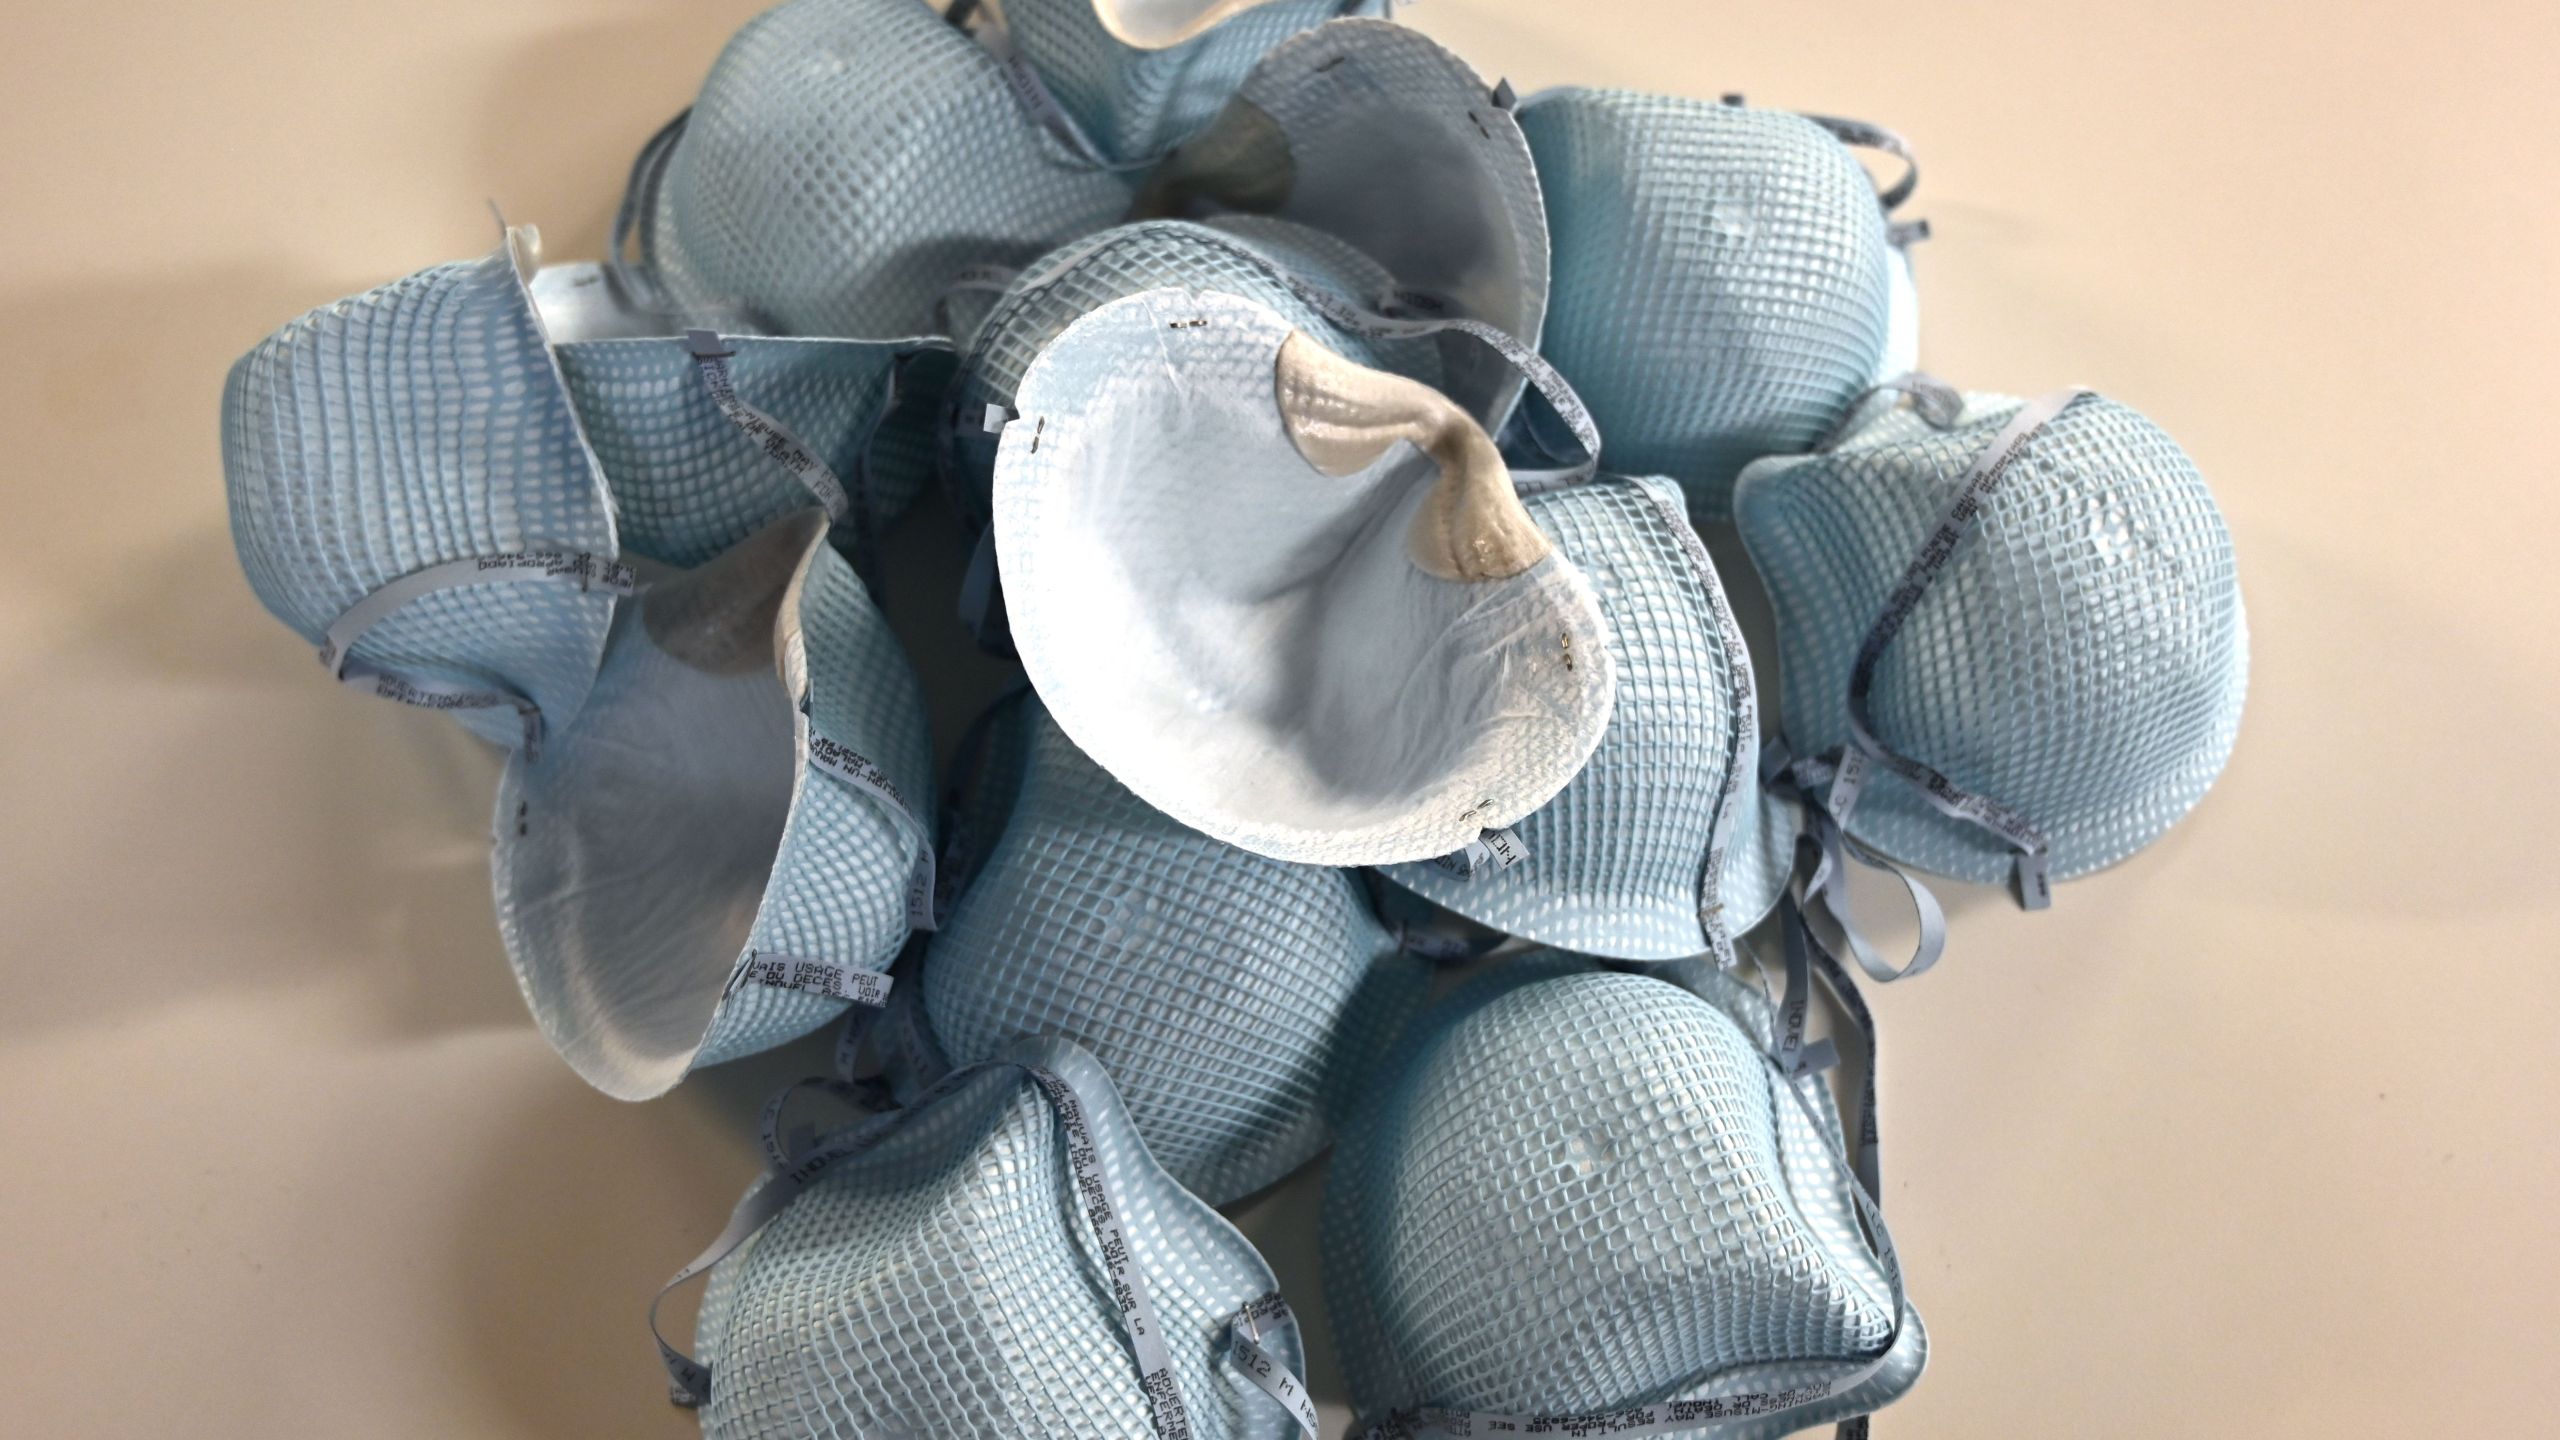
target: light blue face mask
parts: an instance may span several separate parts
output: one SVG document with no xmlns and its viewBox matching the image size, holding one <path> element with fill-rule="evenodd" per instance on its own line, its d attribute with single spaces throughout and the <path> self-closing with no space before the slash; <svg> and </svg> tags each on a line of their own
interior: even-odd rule
<svg viewBox="0 0 2560 1440">
<path fill-rule="evenodd" d="M 527 1002 L 543 1033 L 590 1083 L 622 1099 L 662 1094 L 692 1068 L 767 1048 L 822 1025 L 853 1003 L 879 1006 L 890 988 L 882 975 L 914 927 L 931 925 L 932 868 L 926 823 L 930 757 L 921 700 L 903 655 L 848 564 L 825 544 L 825 516 L 813 508 L 769 527 L 696 570 L 653 576 L 617 619 L 588 705 L 535 762 L 514 756 L 499 783 L 492 868 L 499 924 Z"/>
<path fill-rule="evenodd" d="M 1854 839 L 1920 869 L 1987 884 L 2015 874 L 2025 903 L 2044 904 L 2047 884 L 2121 861 L 2156 839 L 2201 799 L 2231 753 L 2247 683 L 2247 631 L 2230 538 L 2203 478 L 2174 441 L 2129 407 L 2074 390 L 2030 401 L 1956 394 L 1918 377 L 1911 408 L 1889 391 L 1865 406 L 1840 442 L 1814 455 L 1769 459 L 1749 467 L 1736 493 L 1737 524 L 1776 608 L 1787 730 L 1807 786 L 1825 785 L 1828 815 Z"/>
<path fill-rule="evenodd" d="M 485 259 L 439 266 L 315 311 L 281 330 L 234 364 L 224 390 L 222 435 L 234 538 L 250 585 L 272 614 L 319 647 L 333 674 L 366 692 L 451 712 L 486 739 L 538 750 L 545 731 L 570 725 L 586 700 L 616 607 L 633 578 L 619 563 L 615 508 L 524 287 L 536 248 L 530 232 L 510 232 L 504 248 Z"/>
<path fill-rule="evenodd" d="M 628 294 L 612 268 L 583 263 L 546 267 L 534 274 L 530 288 L 586 434 L 605 471 L 625 553 L 679 566 L 699 565 L 783 514 L 817 502 L 831 513 L 839 542 L 858 558 L 925 486 L 933 470 L 933 430 L 952 365 L 948 343 L 932 336 L 882 341 L 764 337 L 747 316 L 669 312 Z"/>
<path fill-rule="evenodd" d="M 1679 490 L 1668 482 L 1611 477 L 1524 497 L 1528 514 L 1593 584 L 1609 627 L 1620 687 L 1610 726 L 1586 765 L 1555 799 L 1511 827 L 1519 862 L 1466 865 L 1465 857 L 1389 867 L 1388 878 L 1469 919 L 1512 935 L 1586 954 L 1641 960 L 1732 954 L 1730 938 L 1755 925 L 1776 902 L 1788 876 L 1797 824 L 1794 804 L 1764 794 L 1760 785 L 1757 710 L 1748 655 L 1711 561 L 1687 519 Z"/>
<path fill-rule="evenodd" d="M 929 1082 L 950 1066 L 989 1058 L 1023 1035 L 1053 1035 L 1083 1046 L 1110 1072 L 1140 1134 L 1173 1180 L 1213 1204 L 1226 1204 L 1271 1184 L 1319 1154 L 1373 1061 L 1425 997 L 1430 971 L 1373 917 L 1357 882 L 1344 871 L 1271 861 L 1209 840 L 1147 807 L 1076 750 L 1032 700 L 1013 701 L 1023 758 L 1008 825 L 928 949 L 913 993 L 903 986 L 882 1029 L 907 1084 Z"/>
<path fill-rule="evenodd" d="M 1071 1044 L 1044 1040 L 1011 1045 L 992 1061 L 957 1073 L 916 1102 L 790 1150 L 742 1199 L 727 1230 L 667 1288 L 712 1270 L 696 1328 L 699 1361 L 659 1340 L 680 1403 L 696 1404 L 711 1440 L 803 1440 L 807 1437 L 1101 1437 L 1105 1440 L 1273 1440 L 1316 1435 L 1316 1415 L 1303 1390 L 1303 1348 L 1266 1263 L 1213 1209 L 1175 1184 L 1150 1158 L 1099 1063 Z"/>
<path fill-rule="evenodd" d="M 1058 727 L 1120 783 L 1181 824 L 1254 854 L 1306 864 L 1379 864 L 1446 854 L 1539 808 L 1581 768 L 1606 726 L 1616 684 L 1606 625 L 1588 582 L 1531 522 L 1486 431 L 1444 393 L 1356 363 L 1266 305 L 1217 291 L 1152 290 L 1107 303 L 1070 325 L 1025 372 L 994 466 L 993 529 L 1013 642 Z"/>
<path fill-rule="evenodd" d="M 640 284 L 679 306 L 740 305 L 779 333 L 879 337 L 921 334 L 939 328 L 945 294 L 1108 224 L 1125 212 L 1149 155 L 1115 153 L 1134 138 L 1170 142 L 1185 119 L 1212 110 L 1270 41 L 1333 12 L 1328 4 L 1265 6 L 1175 48 L 1147 55 L 1091 33 L 1092 15 L 1068 0 L 1019 0 L 976 39 L 917 0 L 791 0 L 744 26 L 714 65 L 692 110 L 642 152 L 624 214 L 643 257 Z M 1093 116 L 1102 142 L 1074 117 Z"/>
<path fill-rule="evenodd" d="M 1447 997 L 1420 1021 L 1398 1068 L 1354 1114 L 1336 1147 L 1323 1206 L 1327 1298 L 1354 1406 L 1380 1437 L 1547 1433 L 1596 1437 L 1684 1434 L 1766 1437 L 1881 1408 L 1916 1383 L 1927 1348 L 1879 1217 L 1848 1171 L 1829 1098 L 1818 1077 L 1785 1078 L 1732 1008 L 1651 976 L 1597 973 L 1565 956 L 1520 957 Z"/>
<path fill-rule="evenodd" d="M 1699 521 L 1727 521 L 1734 477 L 1753 458 L 1809 449 L 1881 373 L 1896 345 L 1916 350 L 1916 300 L 1903 303 L 1904 335 L 1895 337 L 1895 238 L 1872 182 L 1838 135 L 1876 144 L 1883 131 L 1740 104 L 1569 87 L 1532 96 L 1519 110 L 1547 199 L 1556 273 L 1543 350 L 1590 404 L 1618 470 L 1676 477 Z M 1908 188 L 1898 185 L 1883 198 L 1896 204 Z"/>
</svg>

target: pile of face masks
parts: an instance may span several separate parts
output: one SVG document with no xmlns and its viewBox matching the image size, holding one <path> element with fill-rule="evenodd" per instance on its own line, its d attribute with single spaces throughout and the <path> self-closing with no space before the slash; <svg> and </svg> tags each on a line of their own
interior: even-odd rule
<svg viewBox="0 0 2560 1440">
<path fill-rule="evenodd" d="M 1302 1337 L 1266 1263 L 1216 1211 L 1334 1151 L 1320 1216 L 1326 1301 L 1360 1432 L 1380 1436 L 1854 1433 L 1919 1379 L 1929 1343 L 1882 1216 L 1874 1025 L 1856 983 L 1926 970 L 1947 944 L 1931 876 L 2012 887 L 2021 905 L 2142 850 L 2199 803 L 2232 750 L 2248 648 L 2229 535 L 2194 463 L 2138 411 L 2077 387 L 2027 399 L 1962 392 L 1919 373 L 1909 149 L 1880 127 L 1721 101 L 1572 88 L 1523 97 L 1358 0 L 788 0 L 734 37 L 690 108 L 640 148 L 605 263 L 542 266 L 531 230 L 297 319 L 237 362 L 222 403 L 234 535 L 252 587 L 345 687 L 451 715 L 508 752 L 492 810 L 495 914 L 535 1024 L 582 1077 L 629 1100 L 842 1020 L 836 1069 L 775 1096 L 759 1135 L 770 1164 L 681 1282 L 708 1276 L 690 1345 L 658 1340 L 676 1396 L 715 1437 L 1313 1435 Z M 874 589 L 885 557 L 941 576 L 944 601 L 1024 682 L 981 716 L 933 716 Z M 1732 527 L 1775 611 L 1776 654 L 1751 655 L 1698 526 Z M 1907 955 L 1863 933 L 1848 895 L 1882 876 L 1916 908 Z M 948 504 L 968 542 L 917 558 L 891 526 L 914 504 Z M 1842 1112 L 1833 1072 L 1849 1037 L 1864 1080 Z"/>
</svg>

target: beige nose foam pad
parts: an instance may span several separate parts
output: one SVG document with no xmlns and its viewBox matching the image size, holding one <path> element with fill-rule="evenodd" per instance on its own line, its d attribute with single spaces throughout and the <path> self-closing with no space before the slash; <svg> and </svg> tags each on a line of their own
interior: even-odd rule
<svg viewBox="0 0 2560 1440">
<path fill-rule="evenodd" d="M 1168 48 L 1194 38 L 1230 17 L 1268 0 L 1091 0 L 1099 22 L 1110 36 L 1133 48 L 1150 50 Z"/>
<path fill-rule="evenodd" d="M 1440 476 L 1415 516 L 1408 538 L 1409 554 L 1419 567 L 1438 578 L 1459 581 L 1500 580 L 1523 572 L 1548 555 L 1552 545 L 1523 508 L 1506 467 L 1484 428 L 1446 396 L 1416 381 L 1359 365 L 1334 353 L 1302 331 L 1293 331 L 1280 348 L 1275 363 L 1275 392 L 1287 431 L 1301 456 L 1321 474 L 1349 476 L 1375 463 L 1397 442 L 1410 442 L 1437 464 Z"/>
<path fill-rule="evenodd" d="M 811 510 L 778 520 L 705 564 L 652 585 L 642 599 L 641 620 L 650 639 L 665 655 L 708 674 L 735 675 L 776 663 L 777 654 L 790 651 L 786 631 L 797 627 L 796 591 L 813 546 L 822 540 L 827 525 L 823 512 Z"/>
</svg>

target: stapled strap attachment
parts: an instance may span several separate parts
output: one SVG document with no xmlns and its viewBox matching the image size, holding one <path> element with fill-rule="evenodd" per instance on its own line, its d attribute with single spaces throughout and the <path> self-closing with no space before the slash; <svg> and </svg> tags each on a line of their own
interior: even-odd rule
<svg viewBox="0 0 2560 1440">
<path fill-rule="evenodd" d="M 328 626 L 316 655 L 333 678 L 353 689 L 422 708 L 445 710 L 512 708 L 521 715 L 525 758 L 538 761 L 543 729 L 540 711 L 531 698 L 501 686 L 480 687 L 427 678 L 409 677 L 352 656 L 351 652 L 369 630 L 405 606 L 431 593 L 487 583 L 538 582 L 571 586 L 582 592 L 627 596 L 638 588 L 633 568 L 587 551 L 541 550 L 467 559 L 430 566 L 393 580 L 363 597 Z"/>
<path fill-rule="evenodd" d="M 802 714 L 810 717 L 807 751 L 810 764 L 874 801 L 909 840 L 915 853 L 905 892 L 907 920 L 913 930 L 935 930 L 936 861 L 928 830 L 885 771 L 865 756 L 824 734 L 816 725 L 807 696 L 801 700 Z"/>
<path fill-rule="evenodd" d="M 651 1303 L 648 1322 L 670 1380 L 670 1400 L 694 1408 L 712 1398 L 714 1378 L 709 1366 L 673 1347 L 659 1327 L 658 1312 L 669 1292 L 712 1269 L 832 1169 L 873 1149 L 911 1115 L 979 1075 L 998 1068 L 1020 1069 L 1040 1090 L 1056 1113 L 1080 1209 L 1097 1241 L 1095 1258 L 1120 1312 L 1150 1409 L 1150 1425 L 1159 1440 L 1185 1440 L 1195 1432 L 1174 1371 L 1170 1349 L 1123 1221 L 1125 1207 L 1101 1160 L 1086 1118 L 1085 1098 L 1066 1080 L 1045 1068 L 1011 1062 L 988 1062 L 952 1072 L 926 1092 L 914 1106 L 874 1116 L 787 1156 L 786 1162 L 768 1170 L 740 1200 L 719 1237 L 664 1285 Z M 1254 1356 L 1279 1375 L 1287 1375 L 1259 1345 L 1256 1318 L 1234 1348 L 1247 1377 L 1288 1407 L 1311 1438 L 1318 1433 L 1294 1375 L 1285 1387 L 1268 1375 L 1255 1375 Z M 1260 1312 L 1267 1301 L 1255 1301 L 1238 1320 Z M 1302 1397 L 1295 1404 L 1283 1397 L 1294 1386 Z"/>
<path fill-rule="evenodd" d="M 1906 569 L 1862 643 L 1851 672 L 1847 708 L 1852 740 L 1835 762 L 1837 769 L 1825 806 L 1833 821 L 1845 830 L 1863 784 L 1867 761 L 1911 784 L 1939 812 L 1991 832 L 2013 849 L 2015 894 L 2023 909 L 2040 909 L 2050 905 L 2047 840 L 2025 815 L 1995 798 L 1967 790 L 1927 764 L 1892 749 L 1875 735 L 1869 702 L 1880 659 L 1936 577 L 1945 570 L 2028 439 L 2090 391 L 2075 386 L 2026 402 L 1973 461 L 1955 497 Z"/>
</svg>

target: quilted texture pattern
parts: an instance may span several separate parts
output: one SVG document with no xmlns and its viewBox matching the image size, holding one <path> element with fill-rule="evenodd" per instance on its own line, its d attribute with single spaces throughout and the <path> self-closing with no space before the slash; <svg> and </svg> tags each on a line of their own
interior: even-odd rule
<svg viewBox="0 0 2560 1440">
<path fill-rule="evenodd" d="M 1813 1106 L 1798 1106 L 1727 1011 L 1679 987 L 1645 976 L 1596 973 L 1563 956 L 1520 959 L 1443 1000 L 1420 1024 L 1402 1066 L 1346 1126 L 1327 1182 L 1323 1227 L 1327 1295 L 1353 1400 L 1366 1417 L 1423 1402 L 1523 1414 L 1554 1414 L 1838 1376 L 1894 1342 L 1875 1383 L 1757 1430 L 1767 1435 L 1884 1404 L 1916 1381 L 1926 1346 L 1908 1309 L 1898 1335 L 1889 1279 L 1860 1239 L 1844 1173 Z"/>
<path fill-rule="evenodd" d="M 558 347 L 560 367 L 611 490 L 625 550 L 676 566 L 700 565 L 779 517 L 812 504 L 812 492 L 713 405 L 683 337 L 577 341 Z M 730 376 L 738 397 L 790 429 L 884 525 L 909 503 L 927 475 L 912 450 L 872 444 L 892 404 L 891 377 L 929 344 L 728 336 Z"/>
<path fill-rule="evenodd" d="M 1743 687 L 1753 684 L 1748 655 L 1730 652 L 1717 612 L 1725 608 L 1720 581 L 1687 527 L 1678 490 L 1666 482 L 1608 478 L 1526 497 L 1529 514 L 1591 581 L 1607 619 L 1620 682 L 1611 722 L 1590 760 L 1555 799 L 1514 826 L 1530 857 L 1518 866 L 1460 877 L 1427 863 L 1387 867 L 1390 879 L 1476 922 L 1510 934 L 1585 954 L 1655 961 L 1699 954 L 1711 948 L 1700 922 L 1701 886 L 1725 775 L 1744 776 L 1731 799 L 1736 815 L 1717 898 L 1728 934 L 1750 928 L 1774 905 L 1786 879 L 1797 824 L 1792 805 L 1764 799 L 1757 782 L 1758 736 L 1736 733 Z"/>
<path fill-rule="evenodd" d="M 716 1271 L 696 1331 L 715 1383 L 700 1420 L 710 1440 L 901 1436 L 1034 1440 L 1067 1436 L 1154 1440 L 1135 1362 L 1107 1286 L 1052 1105 L 1020 1069 L 992 1067 L 932 1103 L 872 1123 L 894 1127 L 878 1147 L 833 1169 Z M 1194 1435 L 1279 1440 L 1298 1433 L 1283 1409 L 1231 1372 L 1223 1356 L 1228 1317 L 1276 1287 L 1263 1259 L 1211 1209 L 1173 1184 L 1148 1157 L 1097 1063 L 1068 1045 L 1014 1046 L 1007 1056 L 1051 1070 L 1079 1091 L 1100 1165 L 1122 1206 L 1134 1262 L 1164 1325 Z M 1304 1370 L 1292 1331 L 1273 1344 L 1282 1363 Z"/>
<path fill-rule="evenodd" d="M 1266 860 L 1188 830 L 1142 803 L 1074 747 L 1032 701 L 1023 702 L 1027 744 L 1023 780 L 1003 839 L 930 946 L 920 982 L 932 1037 L 952 1064 L 985 1060 L 1022 1035 L 1056 1035 L 1084 1047 L 1109 1071 L 1152 1155 L 1178 1183 L 1216 1205 L 1269 1185 L 1317 1155 L 1388 1035 L 1420 1005 L 1430 977 L 1421 962 L 1400 954 L 1345 871 Z"/>
<path fill-rule="evenodd" d="M 1869 707 L 1883 743 L 2022 811 L 2051 844 L 2050 873 L 2064 879 L 2115 863 L 2152 842 L 2199 801 L 2222 769 L 2235 740 L 2247 682 L 2247 631 L 2230 538 L 2202 475 L 2171 438 L 2128 406 L 2085 396 L 2025 441 L 1966 539 L 1881 658 Z M 1956 493 L 1971 462 L 2020 406 L 2013 398 L 1974 396 L 1956 429 L 1933 431 L 1907 408 L 1882 412 L 1829 454 L 1768 460 L 1751 467 L 1737 493 L 1737 522 L 1777 612 L 1787 727 L 1797 754 L 1817 754 L 1847 739 L 1847 689 L 1856 654 L 1891 590 Z M 2010 853 L 1994 835 L 1942 815 L 1899 779 L 1879 775 L 1865 787 L 1850 828 L 1886 854 L 1934 872 L 1991 884 L 2009 873 Z"/>
<path fill-rule="evenodd" d="M 1523 103 L 1519 114 L 1547 199 L 1553 251 L 1553 281 L 1543 349 L 1593 410 L 1614 469 L 1675 477 L 1688 492 L 1696 519 L 1729 520 L 1731 486 L 1743 465 L 1761 456 L 1807 450 L 1823 436 L 1879 370 L 1889 340 L 1893 259 L 1872 183 L 1849 151 L 1814 123 L 1789 113 L 1682 98 L 1576 87 L 1545 92 Z"/>
<path fill-rule="evenodd" d="M 232 366 L 222 400 L 222 445 L 234 541 L 252 589 L 279 620 L 313 643 L 358 600 L 391 581 L 439 563 L 546 548 L 614 555 L 618 543 L 611 503 L 510 255 L 504 250 L 481 260 L 438 266 L 314 311 L 273 334 Z M 421 597 L 374 626 L 352 650 L 353 657 L 410 676 L 474 686 L 496 682 L 534 700 L 555 732 L 576 717 L 596 672 L 615 604 L 611 596 L 546 584 L 498 583 L 448 589 Z M 501 744 L 521 734 L 513 713 L 458 712 L 466 724 Z"/>
<path fill-rule="evenodd" d="M 963 269 L 975 265 L 1019 266 L 1066 239 L 1103 227 L 1128 206 L 1133 182 L 1083 163 L 1029 115 L 1009 90 L 997 60 L 918 0 L 791 0 L 751 21 L 734 37 L 709 74 L 667 170 L 642 240 L 654 272 L 680 305 L 741 302 L 788 334 L 889 338 L 934 332 L 934 303 Z"/>
</svg>

